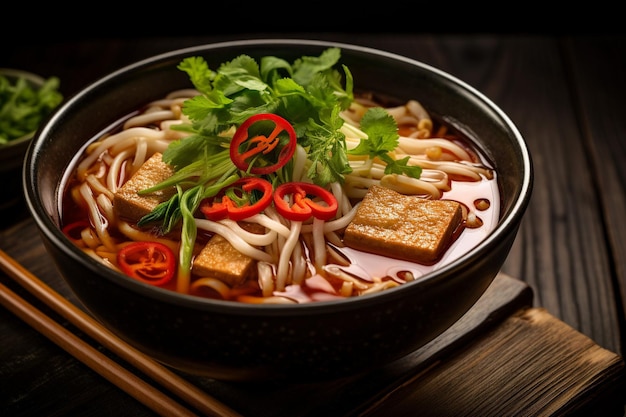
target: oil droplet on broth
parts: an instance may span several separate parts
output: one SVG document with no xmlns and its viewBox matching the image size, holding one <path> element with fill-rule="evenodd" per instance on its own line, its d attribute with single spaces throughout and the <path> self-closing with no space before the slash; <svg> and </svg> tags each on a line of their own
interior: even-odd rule
<svg viewBox="0 0 626 417">
<path fill-rule="evenodd" d="M 445 192 L 442 198 L 457 201 L 463 205 L 467 211 L 468 223 L 459 237 L 454 241 L 440 260 L 432 265 L 424 265 L 412 262 L 390 258 L 357 250 L 348 247 L 336 248 L 334 249 L 347 259 L 350 265 L 330 264 L 325 267 L 326 272 L 331 274 L 346 273 L 370 282 L 377 278 L 388 276 L 401 283 L 405 282 L 407 277 L 417 280 L 424 275 L 456 260 L 481 242 L 496 226 L 499 214 L 497 183 L 495 179 L 472 182 L 455 182 L 451 191 Z M 480 217 L 471 208 L 480 211 Z M 479 209 L 475 202 L 479 202 Z"/>
</svg>

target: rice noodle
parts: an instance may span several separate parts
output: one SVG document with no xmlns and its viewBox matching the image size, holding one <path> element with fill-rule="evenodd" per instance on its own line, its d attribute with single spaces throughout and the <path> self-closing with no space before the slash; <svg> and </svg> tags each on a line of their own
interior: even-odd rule
<svg viewBox="0 0 626 417">
<path fill-rule="evenodd" d="M 272 267 L 270 263 L 261 261 L 257 263 L 258 282 L 261 289 L 263 297 L 268 297 L 272 296 L 275 288 L 274 284 Z"/>
<path fill-rule="evenodd" d="M 352 220 L 356 214 L 359 204 L 356 204 L 350 211 L 341 217 L 334 220 L 328 221 L 323 222 L 323 231 L 325 234 L 333 232 L 338 230 L 345 229 Z M 313 224 L 306 224 L 302 226 L 302 233 L 312 233 L 313 229 Z"/>
<path fill-rule="evenodd" d="M 287 277 L 289 273 L 289 260 L 296 244 L 298 244 L 302 222 L 296 221 L 291 222 L 291 229 L 290 234 L 286 241 L 284 246 L 281 251 L 277 269 L 276 284 L 276 291 L 284 291 L 287 281 Z"/>
<path fill-rule="evenodd" d="M 240 237 L 247 243 L 254 246 L 266 246 L 272 243 L 276 238 L 277 232 L 271 229 L 264 234 L 259 234 L 250 232 L 244 229 L 238 222 L 228 219 L 223 219 L 218 222 L 229 228 Z"/>
<path fill-rule="evenodd" d="M 123 170 L 126 160 L 131 157 L 133 153 L 131 149 L 126 149 L 117 155 L 110 164 L 108 173 L 107 178 L 107 186 L 114 194 L 122 184 L 122 181 L 124 178 Z"/>
<path fill-rule="evenodd" d="M 439 147 L 450 152 L 459 160 L 472 161 L 470 154 L 464 149 L 450 140 L 440 138 L 420 139 L 411 138 L 400 136 L 398 148 L 408 154 L 417 155 L 426 153 L 427 149 L 431 147 Z"/>
<path fill-rule="evenodd" d="M 313 243 L 313 250 L 315 262 L 315 266 L 320 269 L 326 262 L 326 247 L 324 233 L 324 225 L 325 221 L 315 218 L 314 217 L 312 229 Z"/>
<path fill-rule="evenodd" d="M 239 235 L 235 233 L 232 233 L 232 229 L 220 223 L 205 219 L 194 219 L 196 226 L 200 229 L 218 234 L 224 237 L 237 251 L 258 261 L 272 262 L 272 257 L 265 252 L 254 247 L 248 243 Z"/>
<path fill-rule="evenodd" d="M 82 176 L 89 166 L 93 164 L 100 155 L 110 148 L 116 145 L 123 144 L 125 147 L 130 146 L 135 142 L 135 137 L 141 137 L 154 140 L 162 139 L 164 135 L 163 132 L 153 129 L 141 127 L 134 127 L 127 130 L 123 130 L 116 134 L 112 135 L 101 141 L 95 149 L 91 150 L 91 153 L 83 160 L 81 162 L 77 168 L 78 175 Z"/>
<path fill-rule="evenodd" d="M 294 286 L 320 285 L 323 279 L 333 278 L 320 286 L 327 288 L 325 297 L 346 297 L 381 291 L 401 284 L 393 280 L 374 277 L 371 281 L 360 279 L 339 268 L 350 264 L 335 248 L 343 248 L 342 233 L 354 218 L 362 200 L 372 185 L 381 185 L 402 193 L 437 199 L 450 189 L 452 180 L 477 181 L 494 178 L 493 170 L 477 162 L 471 151 L 458 143 L 445 138 L 446 129 L 433 133 L 433 119 L 419 101 L 409 100 L 404 105 L 386 108 L 398 124 L 414 130 L 398 138 L 398 147 L 388 154 L 395 159 L 408 158 L 408 165 L 422 168 L 420 179 L 386 172 L 387 166 L 382 158 L 348 154 L 350 173 L 343 175 L 343 182 L 332 182 L 327 186 L 339 204 L 335 218 L 325 221 L 314 218 L 304 222 L 287 220 L 271 205 L 262 212 L 247 218 L 244 222 L 262 226 L 263 233 L 253 233 L 240 222 L 227 219 L 215 221 L 194 217 L 193 222 L 197 229 L 206 232 L 208 237 L 214 234 L 222 236 L 236 250 L 254 261 L 255 283 L 235 288 L 212 276 L 189 276 L 191 272 L 179 274 L 176 291 L 197 294 L 213 293 L 221 299 L 245 302 L 281 304 L 299 302 L 293 291 Z M 181 246 L 179 242 L 140 228 L 117 217 L 113 203 L 116 191 L 156 152 L 163 153 L 172 142 L 189 135 L 185 130 L 173 128 L 189 121 L 181 110 L 185 100 L 198 94 L 196 90 L 183 89 L 172 92 L 162 99 L 149 103 L 143 111 L 128 118 L 121 129 L 89 145 L 75 172 L 79 184 L 67 192 L 79 207 L 86 207 L 92 228 L 83 228 L 76 242 L 87 254 L 113 269 L 117 269 L 115 253 L 130 241 L 159 241 L 178 253 Z M 345 143 L 348 150 L 356 148 L 368 136 L 360 128 L 360 120 L 368 108 L 380 105 L 374 100 L 360 99 L 340 115 L 345 122 L 339 131 L 345 135 Z M 292 161 L 291 181 L 311 181 L 307 174 L 312 165 L 305 148 L 298 143 Z M 220 134 L 229 137 L 234 133 L 234 127 Z M 114 226 L 117 233 L 109 234 Z"/>
<path fill-rule="evenodd" d="M 93 174 L 89 174 L 85 179 L 85 181 L 89 186 L 94 194 L 102 194 L 106 195 L 111 201 L 114 197 L 114 192 L 108 188 L 103 185 Z"/>
<path fill-rule="evenodd" d="M 194 281 L 191 285 L 191 290 L 196 291 L 203 287 L 211 289 L 215 291 L 220 295 L 222 299 L 228 299 L 230 292 L 230 288 L 222 281 L 218 279 L 209 277 L 203 277 Z"/>
<path fill-rule="evenodd" d="M 307 262 L 305 258 L 302 253 L 302 245 L 295 245 L 293 251 L 291 260 L 292 264 L 292 283 L 298 285 L 302 284 L 306 277 L 307 267 Z"/>
<path fill-rule="evenodd" d="M 175 252 L 179 249 L 179 243 L 171 240 L 157 237 L 154 234 L 145 232 L 131 226 L 128 222 L 120 221 L 118 225 L 119 230 L 127 237 L 132 240 L 137 241 L 153 241 L 161 243 L 167 246 Z"/>
<path fill-rule="evenodd" d="M 104 215 L 99 210 L 91 190 L 85 182 L 80 188 L 80 194 L 83 199 L 87 203 L 90 215 L 90 218 L 93 224 L 97 235 L 102 243 L 111 250 L 115 250 L 115 244 L 108 232 L 108 221 Z"/>
</svg>

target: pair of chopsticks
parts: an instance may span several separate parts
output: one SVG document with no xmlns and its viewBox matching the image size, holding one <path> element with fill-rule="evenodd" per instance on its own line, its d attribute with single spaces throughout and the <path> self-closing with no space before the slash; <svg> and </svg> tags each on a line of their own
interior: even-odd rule
<svg viewBox="0 0 626 417">
<path fill-rule="evenodd" d="M 0 268 L 29 292 L 85 333 L 136 368 L 185 401 L 204 416 L 239 417 L 240 415 L 179 376 L 137 350 L 120 339 L 87 314 L 52 289 L 32 274 L 6 253 L 0 249 Z M 151 385 L 85 342 L 43 313 L 0 282 L 0 303 L 35 329 L 108 380 L 160 415 L 165 416 L 197 416 L 194 412 Z"/>
</svg>

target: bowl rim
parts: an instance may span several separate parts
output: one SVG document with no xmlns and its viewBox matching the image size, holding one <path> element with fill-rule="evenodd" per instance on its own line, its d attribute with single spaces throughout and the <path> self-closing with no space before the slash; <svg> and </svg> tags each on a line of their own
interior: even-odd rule
<svg viewBox="0 0 626 417">
<path fill-rule="evenodd" d="M 27 70 L 5 67 L 0 67 L 0 75 L 16 78 L 15 79 L 22 77 L 35 85 L 44 85 L 45 81 L 44 77 L 36 73 Z"/>
<path fill-rule="evenodd" d="M 402 296 L 404 287 L 416 285 L 431 285 L 436 283 L 440 275 L 449 275 L 461 270 L 467 260 L 484 256 L 502 236 L 509 234 L 517 228 L 530 199 L 533 182 L 532 160 L 527 144 L 516 126 L 505 112 L 482 92 L 451 74 L 418 60 L 376 48 L 335 41 L 304 39 L 269 39 L 243 39 L 202 44 L 173 50 L 143 59 L 122 67 L 94 81 L 63 102 L 39 131 L 28 150 L 23 170 L 23 185 L 27 205 L 38 227 L 54 245 L 80 264 L 93 271 L 100 270 L 102 275 L 117 285 L 159 301 L 207 311 L 214 310 L 227 311 L 232 314 L 246 315 L 257 312 L 267 315 L 319 311 L 325 312 L 356 308 L 363 305 L 386 302 Z M 211 50 L 250 46 L 291 47 L 303 45 L 327 48 L 338 47 L 347 52 L 362 53 L 401 62 L 421 68 L 447 80 L 471 95 L 498 116 L 515 141 L 523 169 L 520 189 L 506 216 L 500 217 L 496 228 L 474 247 L 453 261 L 425 275 L 418 280 L 374 294 L 342 299 L 299 304 L 251 304 L 220 300 L 207 299 L 156 287 L 130 279 L 117 271 L 104 269 L 100 263 L 83 253 L 64 236 L 56 223 L 46 214 L 37 194 L 38 186 L 30 180 L 35 177 L 37 148 L 41 146 L 42 139 L 55 123 L 63 119 L 63 113 L 91 91 L 101 88 L 125 73 L 135 71 L 147 66 L 173 59 L 178 56 L 210 52 Z"/>
</svg>

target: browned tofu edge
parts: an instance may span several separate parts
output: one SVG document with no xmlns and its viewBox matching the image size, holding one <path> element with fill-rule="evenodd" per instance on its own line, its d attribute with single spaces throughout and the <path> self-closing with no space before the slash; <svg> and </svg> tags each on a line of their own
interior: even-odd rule
<svg viewBox="0 0 626 417">
<path fill-rule="evenodd" d="M 155 192 L 149 195 L 142 196 L 138 195 L 138 192 L 155 185 L 170 177 L 174 172 L 173 168 L 162 161 L 162 154 L 157 152 L 150 157 L 128 181 L 121 187 L 117 191 L 114 196 L 113 206 L 117 216 L 135 223 L 143 216 L 150 213 L 158 204 L 169 199 L 176 191 L 175 187 Z"/>
<path fill-rule="evenodd" d="M 230 286 L 236 286 L 256 276 L 255 261 L 250 257 L 239 252 L 223 237 L 219 235 L 213 235 L 194 259 L 192 267 L 192 271 L 194 275 L 217 278 L 223 281 Z M 249 232 L 256 233 L 263 233 L 266 229 L 259 224 L 242 222 L 240 225 Z"/>
<path fill-rule="evenodd" d="M 232 287 L 240 284 L 247 280 L 252 274 L 252 270 L 255 262 L 252 258 L 237 251 L 226 239 L 218 235 L 214 235 L 194 259 L 192 267 L 192 271 L 194 275 L 219 279 Z"/>
<path fill-rule="evenodd" d="M 442 257 L 455 235 L 455 231 L 462 225 L 463 217 L 461 204 L 451 200 L 428 200 L 413 196 L 407 196 L 382 186 L 372 186 L 363 200 L 354 219 L 346 228 L 343 239 L 346 245 L 355 249 L 384 256 L 425 264 L 432 264 Z M 422 217 L 422 222 L 411 223 L 417 217 Z M 427 234 L 422 236 L 414 235 L 417 233 Z"/>
</svg>

